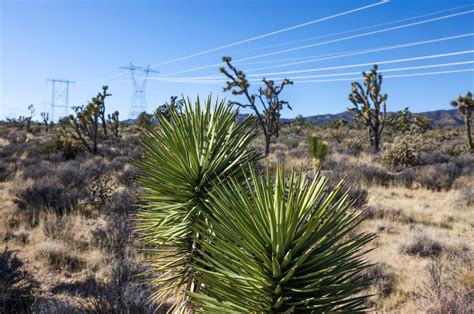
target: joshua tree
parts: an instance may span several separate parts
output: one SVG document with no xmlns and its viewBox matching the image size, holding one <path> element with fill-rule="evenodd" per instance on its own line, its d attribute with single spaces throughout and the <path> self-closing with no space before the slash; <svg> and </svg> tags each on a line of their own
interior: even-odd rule
<svg viewBox="0 0 474 314">
<path fill-rule="evenodd" d="M 107 122 L 109 125 L 109 127 L 115 137 L 119 137 L 120 125 L 119 117 L 119 113 L 120 112 L 116 111 L 111 114 L 108 114 L 108 117 Z"/>
<path fill-rule="evenodd" d="M 40 114 L 42 118 L 43 122 L 44 123 L 46 132 L 50 131 L 49 130 L 49 113 L 43 112 L 40 113 Z"/>
<path fill-rule="evenodd" d="M 169 103 L 167 102 L 164 104 L 158 107 L 155 112 L 155 116 L 162 115 L 169 121 L 170 121 L 171 117 L 171 113 L 169 113 L 173 110 L 181 111 L 184 105 L 184 100 L 182 99 L 178 99 L 178 97 L 176 96 L 171 96 L 170 99 Z"/>
<path fill-rule="evenodd" d="M 107 93 L 108 86 L 102 86 L 102 92 L 99 92 L 97 96 L 92 98 L 92 99 L 86 107 L 82 106 L 74 106 L 73 109 L 76 115 L 70 115 L 63 120 L 63 135 L 67 138 L 71 138 L 82 143 L 85 148 L 91 153 L 95 154 L 97 153 L 99 134 L 99 119 L 105 107 L 105 98 L 111 95 Z"/>
<path fill-rule="evenodd" d="M 293 121 L 291 122 L 289 126 L 291 131 L 296 134 L 299 135 L 303 132 L 303 130 L 310 128 L 312 125 L 313 124 L 309 121 L 305 120 L 303 116 L 301 115 L 297 115 Z"/>
<path fill-rule="evenodd" d="M 148 114 L 144 111 L 139 114 L 136 119 L 136 123 L 141 127 L 148 127 L 152 125 L 152 121 L 150 115 Z"/>
<path fill-rule="evenodd" d="M 105 115 L 105 98 L 112 95 L 107 93 L 108 86 L 103 86 L 103 92 L 98 94 L 99 101 L 100 101 L 102 105 L 100 106 L 99 107 L 99 115 L 101 120 L 104 136 L 105 137 L 107 137 L 107 127 Z"/>
<path fill-rule="evenodd" d="M 474 144 L 472 140 L 471 129 L 471 122 L 472 114 L 474 107 L 472 98 L 472 94 L 469 90 L 467 93 L 464 97 L 460 95 L 457 99 L 451 102 L 451 105 L 458 108 L 461 113 L 464 117 L 467 135 L 469 149 L 474 150 Z"/>
<path fill-rule="evenodd" d="M 224 91 L 231 91 L 233 95 L 244 95 L 247 99 L 248 103 L 243 103 L 232 101 L 231 104 L 244 108 L 250 108 L 255 115 L 258 124 L 263 133 L 265 142 L 265 156 L 269 155 L 271 137 L 279 137 L 280 121 L 280 112 L 285 106 L 292 109 L 287 101 L 280 100 L 280 94 L 286 85 L 290 85 L 294 83 L 288 79 L 284 79 L 280 85 L 276 85 L 274 81 L 263 78 L 262 81 L 265 86 L 258 89 L 258 94 L 250 94 L 249 88 L 250 84 L 244 72 L 237 70 L 231 63 L 232 59 L 229 57 L 223 57 L 223 62 L 225 62 L 230 71 L 221 66 L 220 71 L 229 79 L 224 87 Z M 257 100 L 258 99 L 262 107 L 261 112 Z"/>
<path fill-rule="evenodd" d="M 18 120 L 21 124 L 22 127 L 25 126 L 27 132 L 31 132 L 31 122 L 35 112 L 35 108 L 33 104 L 32 104 L 28 106 L 29 115 L 27 116 L 19 116 Z"/>
<path fill-rule="evenodd" d="M 352 91 L 348 98 L 353 103 L 353 107 L 347 110 L 355 112 L 359 120 L 369 129 L 369 134 L 370 144 L 376 152 L 379 150 L 381 136 L 385 125 L 386 113 L 386 108 L 387 94 L 381 94 L 382 78 L 382 74 L 377 72 L 377 65 L 374 65 L 372 70 L 368 73 L 362 72 L 364 80 L 363 86 L 358 82 L 352 82 Z"/>
</svg>

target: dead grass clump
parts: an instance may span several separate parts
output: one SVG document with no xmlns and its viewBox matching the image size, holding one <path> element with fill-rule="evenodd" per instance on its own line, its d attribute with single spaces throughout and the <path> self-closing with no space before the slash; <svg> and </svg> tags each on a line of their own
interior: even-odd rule
<svg viewBox="0 0 474 314">
<path fill-rule="evenodd" d="M 422 257 L 436 257 L 440 255 L 443 251 L 443 247 L 441 243 L 430 238 L 430 237 L 423 235 L 425 236 L 419 236 L 414 239 L 411 243 L 402 246 L 401 252 L 410 255 L 416 255 Z"/>
<path fill-rule="evenodd" d="M 472 285 L 472 281 L 465 286 L 464 281 L 465 277 L 463 271 L 459 271 L 459 267 L 463 268 L 464 272 L 467 270 L 467 275 L 472 277 L 472 269 L 471 264 L 467 265 L 453 265 L 453 262 L 449 265 L 444 261 L 440 259 L 433 259 L 426 267 L 427 280 L 423 284 L 423 293 L 419 296 L 425 308 L 429 313 L 473 313 L 474 309 L 474 291 Z"/>
<path fill-rule="evenodd" d="M 379 295 L 383 297 L 387 297 L 395 291 L 396 283 L 396 276 L 387 264 L 383 263 L 379 263 L 368 268 L 364 270 L 361 274 L 365 279 L 369 281 L 371 287 L 375 289 L 375 294 Z"/>
<path fill-rule="evenodd" d="M 456 192 L 456 196 L 454 201 L 457 207 L 470 207 L 474 206 L 474 189 L 473 189 L 469 187 L 462 187 L 461 189 Z"/>
<path fill-rule="evenodd" d="M 46 240 L 38 243 L 37 248 L 38 254 L 45 259 L 50 269 L 58 271 L 67 270 L 65 271 L 76 272 L 81 271 L 84 267 L 86 263 L 83 259 L 71 252 L 70 248 L 69 248 L 62 243 L 56 240 Z"/>
<path fill-rule="evenodd" d="M 126 246 L 130 237 L 130 227 L 127 218 L 123 217 L 112 217 L 109 221 L 105 227 L 99 226 L 94 230 L 91 231 L 92 235 L 91 241 L 91 245 L 92 245 L 114 255 L 119 255 L 124 252 Z"/>
<path fill-rule="evenodd" d="M 19 211 L 24 217 L 26 223 L 30 226 L 36 226 L 39 221 L 40 214 L 45 211 L 50 210 L 61 216 L 75 208 L 79 200 L 79 194 L 74 191 L 68 191 L 62 186 L 51 184 L 35 184 L 28 188 L 17 191 L 15 202 L 18 206 Z"/>
<path fill-rule="evenodd" d="M 417 180 L 422 186 L 435 191 L 448 190 L 452 187 L 454 182 L 458 176 L 462 174 L 462 170 L 457 164 L 452 162 L 447 162 L 449 163 L 438 164 L 422 167 L 418 169 L 417 174 Z"/>
</svg>

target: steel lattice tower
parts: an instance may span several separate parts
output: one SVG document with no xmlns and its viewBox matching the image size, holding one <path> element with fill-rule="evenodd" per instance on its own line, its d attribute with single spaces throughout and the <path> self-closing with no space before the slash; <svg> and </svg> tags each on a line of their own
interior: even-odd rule
<svg viewBox="0 0 474 314">
<path fill-rule="evenodd" d="M 51 121 L 55 121 L 55 108 L 64 108 L 64 116 L 68 116 L 69 100 L 69 85 L 75 83 L 69 80 L 53 79 L 48 79 L 47 82 L 51 82 L 52 86 L 51 108 L 50 117 Z"/>
<path fill-rule="evenodd" d="M 131 119 L 136 119 L 139 114 L 146 111 L 146 101 L 145 90 L 147 81 L 150 74 L 157 74 L 160 72 L 150 69 L 149 65 L 146 67 L 134 66 L 131 62 L 129 66 L 120 67 L 120 69 L 126 70 L 130 71 L 130 73 L 132 84 L 133 92 L 130 106 L 129 117 Z M 142 76 L 137 76 L 138 71 L 142 73 Z"/>
</svg>

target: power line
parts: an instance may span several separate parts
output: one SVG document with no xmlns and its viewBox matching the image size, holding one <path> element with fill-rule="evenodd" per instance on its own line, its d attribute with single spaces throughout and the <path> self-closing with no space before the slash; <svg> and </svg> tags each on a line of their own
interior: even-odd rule
<svg viewBox="0 0 474 314">
<path fill-rule="evenodd" d="M 358 67 L 365 66 L 369 66 L 375 64 L 379 65 L 384 64 L 397 63 L 402 62 L 422 60 L 438 58 L 454 56 L 459 55 L 470 54 L 474 52 L 474 50 L 465 50 L 467 51 L 462 51 L 440 54 L 428 55 L 416 57 L 406 58 L 392 60 L 378 61 L 363 63 L 347 65 L 329 67 L 308 69 L 302 70 L 286 71 L 269 73 L 251 74 L 246 77 L 270 77 L 275 75 L 288 74 L 292 74 L 310 72 L 314 72 L 340 69 Z M 218 79 L 222 78 L 222 76 L 212 76 L 207 77 L 206 76 L 202 77 L 177 78 L 171 77 L 171 79 L 179 79 L 192 81 L 196 81 Z M 167 77 L 156 79 L 159 80 L 167 79 Z"/>
<path fill-rule="evenodd" d="M 457 13 L 443 16 L 435 18 L 412 23 L 405 24 L 380 30 L 349 36 L 344 37 L 326 41 L 320 42 L 313 44 L 301 46 L 289 49 L 286 49 L 244 58 L 234 60 L 234 64 L 238 64 L 244 61 L 252 60 L 264 57 L 290 52 L 333 43 L 372 35 L 395 30 L 419 25 L 429 23 L 436 21 L 450 18 L 471 13 L 473 14 L 474 10 L 470 10 Z M 167 75 L 173 75 L 191 72 L 207 68 L 210 68 L 214 67 L 219 66 L 223 63 L 219 63 L 211 65 L 198 67 L 180 71 L 174 72 Z"/>
<path fill-rule="evenodd" d="M 325 38 L 349 33 L 353 33 L 355 32 L 378 27 L 395 24 L 401 22 L 413 20 L 438 14 L 457 10 L 463 8 L 473 6 L 474 4 L 468 4 L 448 9 L 442 10 L 420 15 L 388 22 L 349 30 L 350 31 L 345 31 L 329 34 L 303 39 L 291 41 L 283 43 L 271 45 L 234 52 L 235 53 L 239 53 L 247 51 L 252 51 L 270 48 L 285 46 L 292 44 L 310 41 L 312 40 Z"/>
<path fill-rule="evenodd" d="M 442 71 L 428 72 L 414 73 L 394 75 L 384 75 L 383 78 L 413 77 L 418 76 L 437 75 L 444 74 L 459 73 L 470 72 L 474 71 L 474 67 L 470 69 L 450 70 Z M 317 80 L 295 80 L 296 83 L 309 83 L 326 82 L 349 81 L 353 81 L 362 79 L 359 77 L 352 77 L 350 78 L 329 79 Z M 206 84 L 221 85 L 223 81 L 218 81 L 214 80 L 210 81 L 197 81 L 199 82 L 188 80 L 181 80 L 177 81 L 165 79 L 163 82 L 175 83 L 176 82 L 182 83 L 199 84 Z M 388 69 L 392 71 L 397 71 L 402 69 Z M 387 70 L 383 70 L 382 72 L 387 72 Z M 344 73 L 345 75 L 349 75 L 349 73 Z M 433 65 L 430 67 L 434 67 L 437 65 Z M 474 63 L 473 61 L 468 63 Z M 353 72 L 354 74 L 359 72 Z"/>
<path fill-rule="evenodd" d="M 383 73 L 413 70 L 441 67 L 451 66 L 455 66 L 467 64 L 473 64 L 474 61 L 462 61 L 460 62 L 455 62 L 439 64 L 435 64 L 419 66 L 407 67 L 400 68 L 386 69 L 381 70 Z M 360 71 L 356 72 L 337 73 L 327 74 L 313 75 L 292 77 L 292 80 L 296 80 L 300 79 L 309 78 L 330 77 L 337 76 L 345 76 L 349 75 L 360 74 Z M 284 79 L 282 78 L 270 78 L 273 80 Z"/>
<path fill-rule="evenodd" d="M 296 65 L 315 62 L 318 61 L 334 59 L 343 57 L 361 55 L 370 53 L 390 50 L 411 47 L 421 45 L 428 44 L 462 38 L 468 37 L 474 35 L 474 32 L 465 34 L 429 40 L 415 42 L 404 44 L 389 46 L 378 48 L 371 49 L 363 51 L 344 54 L 333 56 L 325 57 L 314 59 L 297 62 L 282 64 L 271 66 L 263 67 L 247 70 L 245 72 L 251 72 L 255 71 L 275 68 Z"/>
<path fill-rule="evenodd" d="M 393 75 L 383 76 L 384 79 L 389 78 L 411 77 L 422 76 L 438 75 L 445 74 L 464 73 L 465 72 L 474 72 L 474 68 L 470 68 L 472 69 L 451 70 L 443 71 L 427 72 L 417 73 L 405 74 Z M 328 82 L 345 81 L 349 81 L 360 80 L 360 77 L 355 77 L 351 78 L 332 79 L 326 80 L 316 80 L 298 81 L 298 83 L 309 83 Z"/>
<path fill-rule="evenodd" d="M 246 43 L 278 34 L 292 30 L 300 28 L 331 19 L 349 14 L 390 2 L 388 0 L 383 0 L 376 3 L 340 13 L 322 18 L 314 20 L 293 26 L 261 35 L 250 38 L 225 45 L 219 47 L 196 53 L 164 62 L 150 66 L 153 67 L 165 65 L 188 59 L 194 57 L 206 54 L 235 46 Z"/>
</svg>

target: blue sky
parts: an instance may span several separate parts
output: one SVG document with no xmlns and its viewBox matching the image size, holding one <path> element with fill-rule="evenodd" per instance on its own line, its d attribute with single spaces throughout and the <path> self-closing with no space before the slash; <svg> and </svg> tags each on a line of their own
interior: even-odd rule
<svg viewBox="0 0 474 314">
<path fill-rule="evenodd" d="M 38 119 L 40 111 L 48 111 L 52 88 L 44 81 L 49 78 L 68 79 L 77 82 L 70 88 L 70 105 L 83 105 L 99 91 L 102 85 L 108 84 L 113 95 L 107 103 L 108 110 L 120 110 L 122 118 L 127 118 L 132 93 L 129 76 L 118 68 L 131 63 L 142 66 L 158 64 L 296 25 L 376 3 L 377 0 L 350 1 L 346 0 L 238 1 L 203 0 L 199 1 L 169 0 L 163 1 L 127 0 L 48 0 L 22 1 L 0 0 L 1 21 L 0 70 L 0 118 L 24 113 L 29 104 L 35 104 Z M 313 47 L 250 60 L 253 64 L 236 64 L 238 68 L 255 75 L 262 74 L 272 78 L 272 72 L 289 72 L 420 57 L 474 50 L 474 35 L 427 44 L 260 70 L 254 68 L 285 64 L 298 58 L 343 53 L 418 42 L 474 33 L 474 12 L 412 26 L 344 40 L 342 38 L 474 10 L 473 1 L 450 0 L 440 1 L 393 0 L 388 3 L 232 47 L 156 67 L 160 73 L 156 77 L 166 81 L 149 81 L 146 93 L 149 113 L 172 95 L 205 96 L 211 93 L 216 96 L 231 98 L 231 94 L 223 94 L 221 83 L 170 82 L 170 79 L 220 75 L 217 66 L 206 69 L 173 75 L 171 73 L 219 63 L 223 55 L 230 55 L 236 60 L 311 44 L 318 44 Z M 449 74 L 386 78 L 382 89 L 389 94 L 388 107 L 392 112 L 407 106 L 415 112 L 450 108 L 449 101 L 474 87 L 474 72 L 460 72 Z M 334 79 L 350 79 L 359 75 L 324 77 L 333 81 L 321 82 L 322 78 L 307 79 L 319 82 L 301 82 L 305 79 L 295 79 L 295 84 L 284 91 L 282 97 L 290 102 L 294 111 L 284 110 L 283 117 L 293 117 L 298 114 L 309 115 L 342 112 L 350 105 L 346 97 L 350 91 L 350 80 L 334 81 Z M 458 55 L 379 65 L 381 72 L 385 70 L 467 62 L 474 60 L 472 52 Z M 474 64 L 463 64 L 389 72 L 385 76 L 473 69 Z M 290 78 L 311 75 L 330 75 L 365 71 L 371 66 L 364 66 L 277 75 Z M 399 22 L 393 22 L 449 9 L 453 10 Z"/>
</svg>

